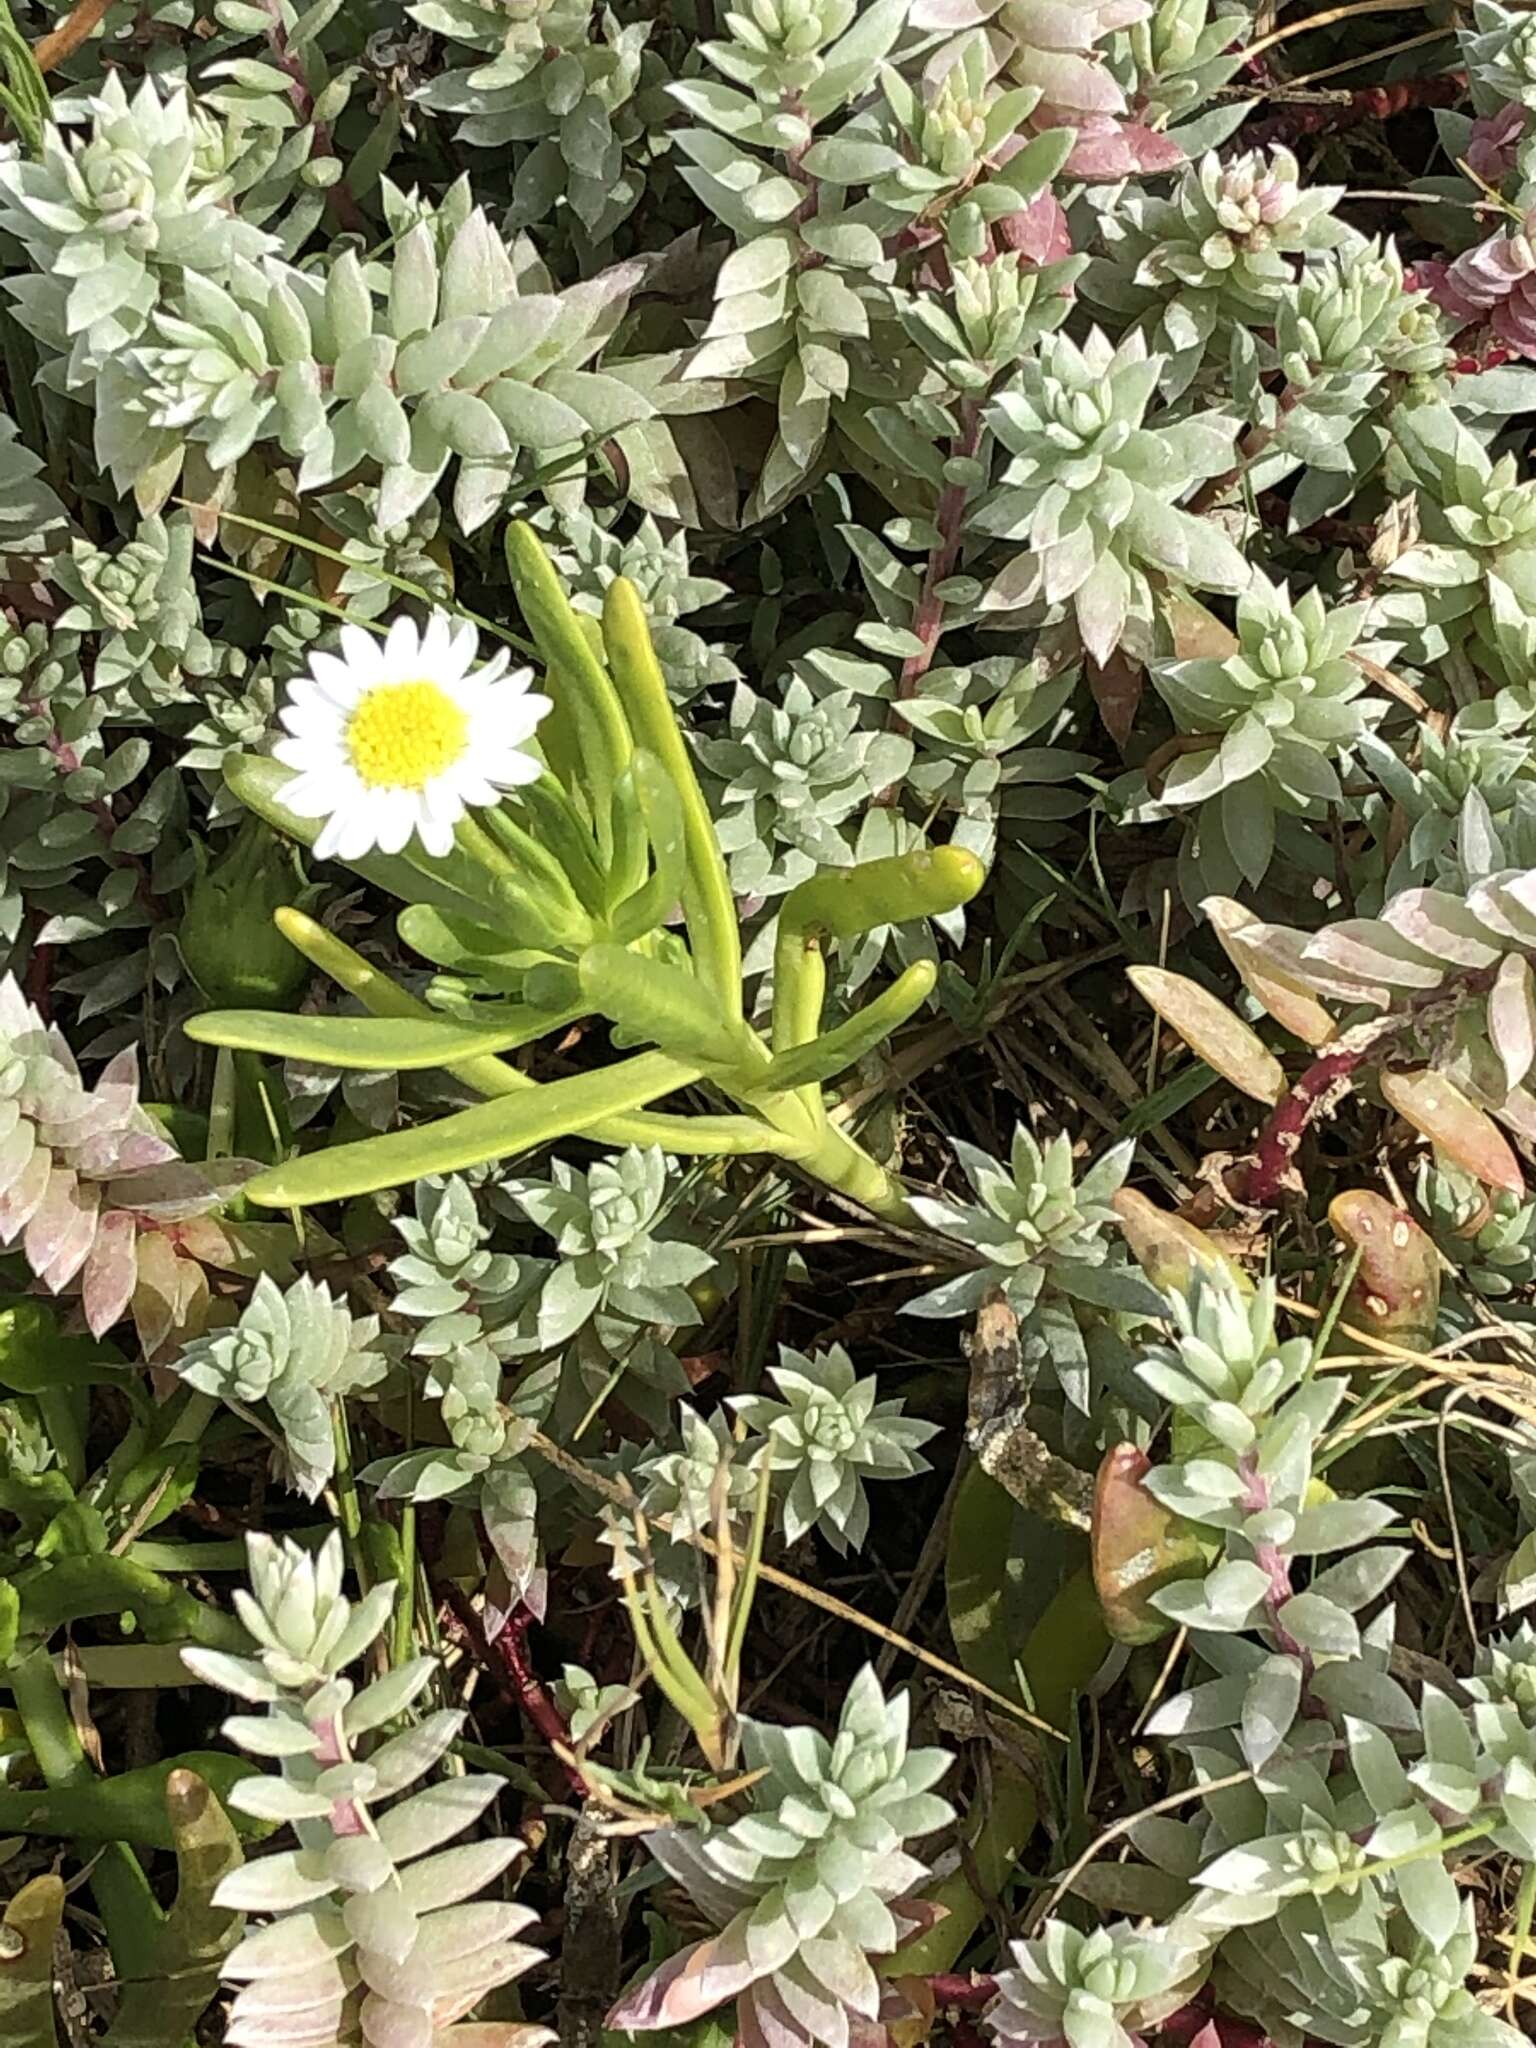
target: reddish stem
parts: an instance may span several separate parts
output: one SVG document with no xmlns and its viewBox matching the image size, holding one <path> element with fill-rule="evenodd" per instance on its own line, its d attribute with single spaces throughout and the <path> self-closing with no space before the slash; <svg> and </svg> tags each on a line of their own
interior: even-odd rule
<svg viewBox="0 0 1536 2048">
<path fill-rule="evenodd" d="M 1304 138 L 1340 132 L 1420 108 L 1432 108 L 1453 105 L 1467 91 L 1466 73 L 1454 71 L 1362 89 L 1334 103 L 1291 105 L 1262 121 L 1245 124 L 1242 133 L 1243 147 L 1292 144 Z"/>
<path fill-rule="evenodd" d="M 913 696 L 933 660 L 942 633 L 945 607 L 940 588 L 953 574 L 958 561 L 965 511 L 971 487 L 967 482 L 946 484 L 938 501 L 936 517 L 939 538 L 926 563 L 921 591 L 912 619 L 912 630 L 921 643 L 919 650 L 907 658 L 900 673 L 896 694 L 903 699 Z M 979 446 L 982 422 L 980 401 L 966 397 L 959 407 L 960 425 L 949 449 L 951 459 L 973 459 Z"/>
<path fill-rule="evenodd" d="M 526 1608 L 516 1609 L 494 1640 L 487 1637 L 480 1618 L 461 1588 L 449 1581 L 441 1589 L 473 1654 L 506 1697 L 515 1704 L 556 1752 L 565 1777 L 573 1793 L 584 1800 L 588 1787 L 577 1766 L 565 1760 L 573 1745 L 569 1727 L 535 1671 L 527 1650 L 527 1634 L 533 1618 Z"/>
<path fill-rule="evenodd" d="M 310 89 L 301 56 L 292 50 L 278 0 L 264 0 L 270 20 L 266 38 L 273 61 L 289 79 L 288 97 L 301 121 L 310 123 L 313 131 L 313 155 L 334 158 L 340 157 L 330 124 L 313 119 L 314 95 Z M 367 223 L 347 183 L 344 170 L 338 181 L 326 189 L 326 200 L 340 228 L 367 238 Z"/>
<path fill-rule="evenodd" d="M 160 922 L 167 914 L 154 893 L 147 868 L 136 855 L 117 851 L 111 845 L 119 824 L 108 798 L 99 797 L 85 806 L 94 818 L 105 843 L 105 856 L 111 864 L 126 867 L 134 873 L 136 897 L 152 921 Z M 61 776 L 66 778 L 79 770 L 83 764 L 78 751 L 59 734 L 49 705 L 39 700 L 27 700 L 22 707 L 29 715 L 49 720 L 49 733 L 41 745 L 54 761 Z"/>
<path fill-rule="evenodd" d="M 1257 1208 L 1273 1207 L 1292 1181 L 1295 1156 L 1310 1125 L 1342 1096 L 1366 1056 L 1366 1047 L 1326 1051 L 1307 1068 L 1276 1107 L 1261 1132 L 1246 1174 L 1239 1176 L 1234 1191 L 1245 1205 Z"/>
<path fill-rule="evenodd" d="M 978 1973 L 938 1973 L 928 1977 L 927 1982 L 936 2005 L 968 2011 L 981 2011 L 997 1994 L 996 1977 Z"/>
</svg>

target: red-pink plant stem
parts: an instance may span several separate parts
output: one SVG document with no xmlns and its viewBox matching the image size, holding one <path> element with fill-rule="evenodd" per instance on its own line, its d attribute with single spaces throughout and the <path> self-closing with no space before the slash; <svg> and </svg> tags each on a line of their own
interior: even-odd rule
<svg viewBox="0 0 1536 2048">
<path fill-rule="evenodd" d="M 290 48 L 287 29 L 278 0 L 264 0 L 270 23 L 267 32 L 268 49 L 275 64 L 289 79 L 288 96 L 301 122 L 309 122 L 313 132 L 312 155 L 341 159 L 330 124 L 313 119 L 314 96 L 311 92 L 301 57 Z M 325 191 L 326 201 L 341 230 L 368 237 L 367 222 L 346 182 L 345 167 L 342 176 Z"/>
<path fill-rule="evenodd" d="M 1278 1104 L 1260 1133 L 1251 1164 L 1236 1191 L 1245 1205 L 1260 1208 L 1274 1207 L 1291 1178 L 1295 1158 L 1309 1125 L 1345 1090 L 1366 1056 L 1365 1047 L 1325 1052 L 1308 1067 Z"/>
<path fill-rule="evenodd" d="M 1262 1603 L 1277 1652 L 1296 1657 L 1301 1664 L 1303 1688 L 1309 1683 L 1313 1668 L 1312 1657 L 1284 1625 L 1279 1612 L 1292 1596 L 1291 1561 L 1272 1541 L 1255 1546 L 1255 1561 L 1269 1581 Z M 1256 1452 L 1250 1452 L 1240 1460 L 1238 1470 L 1245 1488 L 1241 1504 L 1245 1515 L 1264 1513 L 1271 1505 L 1270 1482 L 1259 1470 Z"/>
<path fill-rule="evenodd" d="M 961 544 L 964 516 L 972 485 L 963 482 L 946 484 L 940 496 L 936 513 L 938 540 L 928 557 L 918 602 L 912 618 L 912 630 L 922 645 L 903 664 L 897 687 L 898 698 L 912 697 L 933 661 L 943 629 L 945 605 L 939 590 L 955 571 Z M 950 445 L 950 459 L 972 460 L 980 443 L 982 420 L 980 400 L 971 396 L 959 402 L 959 428 Z"/>
<path fill-rule="evenodd" d="M 448 1581 L 441 1590 L 473 1653 L 556 1753 L 563 1773 L 575 1797 L 585 1799 L 588 1787 L 577 1766 L 565 1760 L 573 1746 L 569 1728 L 535 1670 L 527 1652 L 527 1633 L 533 1617 L 523 1607 L 515 1611 L 494 1639 L 487 1636 L 479 1616 L 460 1587 Z"/>
<path fill-rule="evenodd" d="M 929 1976 L 926 1980 L 937 2007 L 946 2007 L 969 2011 L 980 2011 L 997 1996 L 997 1979 L 990 1975 L 974 1973 L 939 1973 Z"/>
</svg>

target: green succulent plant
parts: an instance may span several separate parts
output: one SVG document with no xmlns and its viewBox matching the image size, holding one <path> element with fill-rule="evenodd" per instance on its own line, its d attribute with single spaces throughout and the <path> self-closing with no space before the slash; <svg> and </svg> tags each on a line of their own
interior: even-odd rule
<svg viewBox="0 0 1536 2048">
<path fill-rule="evenodd" d="M 688 1288 L 715 1263 L 708 1251 L 659 1230 L 667 1191 L 667 1164 L 659 1148 L 630 1148 L 610 1160 L 600 1161 L 585 1173 L 557 1159 L 550 1180 L 516 1179 L 502 1183 L 502 1199 L 554 1239 L 560 1257 L 542 1284 L 537 1311 L 539 1342 L 547 1347 L 562 1344 L 600 1310 L 635 1322 L 687 1326 L 700 1320 Z"/>
<path fill-rule="evenodd" d="M 728 857 L 733 886 L 743 895 L 780 894 L 811 874 L 818 865 L 846 865 L 851 854 L 843 826 L 879 792 L 901 779 L 912 761 L 912 743 L 899 734 L 866 729 L 861 705 L 849 691 L 816 699 L 803 680 L 789 682 L 779 704 L 760 698 L 743 683 L 733 699 L 730 736 L 704 742 L 699 751 L 705 767 L 721 781 L 719 834 Z"/>
<path fill-rule="evenodd" d="M 344 1397 L 378 1385 L 389 1369 L 389 1352 L 380 1344 L 378 1318 L 357 1318 L 322 1285 L 302 1275 L 285 1292 L 265 1272 L 259 1276 L 251 1299 L 232 1328 L 209 1333 L 186 1347 L 174 1366 L 180 1377 L 203 1394 L 247 1408 L 262 1402 L 271 1415 L 291 1482 L 313 1500 L 335 1471 L 334 1405 Z"/>
<path fill-rule="evenodd" d="M 620 1999 L 609 2024 L 636 2032 L 684 2025 L 735 1996 L 740 2026 L 772 2026 L 780 2039 L 837 2048 L 857 2021 L 874 2022 L 882 1996 L 872 1960 L 891 1956 L 923 1918 L 907 1898 L 927 1872 L 904 1845 L 945 1825 L 953 1810 L 932 1791 L 952 1762 L 943 1749 L 909 1749 L 907 1697 L 887 1701 L 871 1668 L 865 1667 L 849 1688 L 831 1742 L 810 1728 L 784 1729 L 748 1719 L 740 1723 L 744 1762 L 757 1773 L 750 1814 L 723 1826 L 661 1830 L 646 1837 L 651 1854 L 704 1912 L 717 1931 L 678 1953 Z"/>
<path fill-rule="evenodd" d="M 1277 815 L 1320 816 L 1343 796 L 1338 767 L 1386 709 L 1385 699 L 1371 696 L 1368 674 L 1351 657 L 1359 648 L 1370 610 L 1366 604 L 1328 606 L 1316 589 L 1297 599 L 1256 572 L 1236 604 L 1237 649 L 1229 656 L 1157 663 L 1151 673 L 1174 716 L 1184 747 L 1163 776 L 1158 797 L 1167 808 L 1197 810 L 1199 895 L 1228 893 L 1240 878 L 1253 886 L 1263 881 L 1274 852 Z"/>
<path fill-rule="evenodd" d="M 733 1412 L 767 1439 L 767 1462 L 784 1488 L 780 1509 L 784 1538 L 793 1544 L 815 1527 L 839 1553 L 862 1548 L 869 1526 L 867 1480 L 904 1478 L 928 1469 L 917 1448 L 937 1434 L 937 1425 L 904 1414 L 900 1399 L 879 1400 L 877 1378 L 857 1379 L 851 1357 L 838 1344 L 812 1357 L 784 1346 L 780 1365 L 768 1370 L 782 1400 L 759 1394 L 732 1397 Z"/>
<path fill-rule="evenodd" d="M 1101 1927 L 1088 1934 L 1053 1919 L 1041 1935 L 1011 1945 L 1012 1965 L 997 1975 L 997 1999 L 987 2010 L 985 2022 L 989 2035 L 1006 2048 L 1136 2048 L 1138 2016 L 1179 1989 L 1197 1967 L 1197 1952 L 1170 1942 L 1161 1935 L 1136 1935 L 1124 1923 Z"/>
<path fill-rule="evenodd" d="M 1215 527 L 1178 507 L 1201 481 L 1221 475 L 1234 460 L 1238 421 L 1213 412 L 1176 421 L 1146 420 L 1163 366 L 1135 333 L 1115 346 L 1096 328 L 1081 346 L 1062 335 L 1049 336 L 987 407 L 988 423 L 1012 458 L 976 522 L 983 532 L 1028 545 L 995 575 L 982 602 L 990 609 L 1013 611 L 1032 604 L 1070 605 L 1087 651 L 1102 662 L 1120 645 L 1150 651 L 1153 576 L 1193 589 L 1239 592 L 1251 573 L 1239 552 Z"/>
<path fill-rule="evenodd" d="M 247 1933 L 224 1962 L 225 1979 L 237 1985 L 228 2037 L 235 2043 L 301 2044 L 325 2033 L 376 2048 L 412 2038 L 453 2041 L 457 2021 L 493 1989 L 517 1978 L 540 1956 L 519 1938 L 536 1916 L 523 1905 L 469 1901 L 508 1867 L 524 1845 L 513 1835 L 442 1849 L 488 1807 L 500 1786 L 495 1776 L 472 1775 L 412 1789 L 446 1754 L 464 1719 L 458 1710 L 434 1711 L 380 1740 L 377 1735 L 408 1710 L 435 1678 L 436 1658 L 413 1658 L 358 1690 L 345 1673 L 381 1635 L 397 1590 L 387 1581 L 355 1604 L 342 1592 L 342 1542 L 334 1532 L 317 1555 L 257 1533 L 247 1540 L 251 1590 L 237 1592 L 237 1606 L 257 1648 L 254 1658 L 188 1651 L 186 1661 L 195 1676 L 267 1711 L 231 1717 L 224 1732 L 279 1770 L 241 1780 L 231 1800 L 240 1810 L 293 1826 L 299 1845 L 251 1863 L 222 1881 L 218 1902 L 274 1916 Z M 547 2028 L 503 2022 L 510 2048 L 539 2048 L 553 2037 Z"/>
</svg>

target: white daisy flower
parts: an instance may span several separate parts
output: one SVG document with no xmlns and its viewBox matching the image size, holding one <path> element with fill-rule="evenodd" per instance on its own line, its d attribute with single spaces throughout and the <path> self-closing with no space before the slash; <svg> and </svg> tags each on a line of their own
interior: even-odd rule
<svg viewBox="0 0 1536 2048">
<path fill-rule="evenodd" d="M 477 669 L 478 637 L 474 627 L 435 612 L 421 632 L 410 617 L 396 618 L 383 641 L 360 627 L 342 627 L 339 654 L 314 653 L 308 673 L 293 682 L 279 719 L 289 735 L 274 750 L 278 760 L 299 772 L 283 791 L 283 801 L 301 816 L 325 818 L 313 849 L 318 857 L 360 858 L 374 849 L 396 855 L 416 835 L 430 855 L 448 854 L 456 825 L 468 807 L 496 804 L 503 790 L 533 781 L 543 771 L 525 745 L 552 704 L 530 688 L 532 669 L 509 670 L 505 650 Z"/>
</svg>

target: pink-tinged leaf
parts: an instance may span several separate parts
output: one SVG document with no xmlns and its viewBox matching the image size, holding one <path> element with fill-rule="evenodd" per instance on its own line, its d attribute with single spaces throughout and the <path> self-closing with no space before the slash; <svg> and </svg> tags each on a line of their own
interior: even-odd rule
<svg viewBox="0 0 1536 2048">
<path fill-rule="evenodd" d="M 66 1272 L 54 1278 L 51 1270 L 78 1220 L 80 1209 L 80 1191 L 75 1176 L 67 1167 L 56 1167 L 50 1177 L 45 1197 L 28 1222 L 23 1237 L 23 1252 L 30 1269 L 56 1293 L 69 1276 Z M 85 1246 L 89 1250 L 89 1235 Z"/>
<path fill-rule="evenodd" d="M 951 32 L 961 31 L 975 27 L 986 21 L 995 12 L 1000 0 L 915 0 L 909 16 L 910 25 L 915 28 Z"/>
<path fill-rule="evenodd" d="M 1107 67 L 1087 59 L 1070 47 L 1054 48 L 1031 44 L 1016 50 L 1009 68 L 1017 83 L 1039 87 L 1043 100 L 1033 119 L 1036 128 L 1048 125 L 1075 128 L 1094 117 L 1124 115 L 1127 103 L 1123 91 Z"/>
<path fill-rule="evenodd" d="M 1430 887 L 1407 889 L 1394 898 L 1384 911 L 1382 921 L 1411 944 L 1443 961 L 1476 969 L 1492 966 L 1504 949 L 1488 942 L 1488 927 L 1479 920 L 1461 897 Z"/>
<path fill-rule="evenodd" d="M 1142 1483 L 1151 1465 L 1145 1453 L 1132 1444 L 1120 1444 L 1106 1452 L 1096 1477 L 1090 1542 L 1093 1577 L 1106 1628 L 1116 1640 L 1131 1644 L 1150 1643 L 1171 1632 L 1175 1623 L 1152 1605 L 1151 1596 L 1174 1582 L 1204 1574 L 1209 1569 L 1214 1547 L 1207 1535 L 1159 1502 Z"/>
<path fill-rule="evenodd" d="M 0 1242 L 11 1244 L 46 1198 L 53 1167 L 51 1154 L 45 1146 L 38 1145 L 18 1175 L 0 1196 Z"/>
<path fill-rule="evenodd" d="M 1525 1080 L 1536 1057 L 1536 997 L 1530 965 L 1523 955 L 1511 952 L 1502 959 L 1487 1004 L 1489 1038 L 1503 1066 L 1507 1087 L 1513 1089 Z"/>
<path fill-rule="evenodd" d="M 1517 1158 L 1492 1119 L 1444 1077 L 1427 1069 L 1412 1073 L 1384 1073 L 1380 1078 L 1381 1092 L 1388 1105 L 1432 1143 L 1486 1184 L 1520 1195 L 1526 1186 Z"/>
<path fill-rule="evenodd" d="M 198 1334 L 205 1323 L 209 1301 L 208 1279 L 195 1259 L 179 1257 L 169 1239 L 154 1230 L 140 1234 L 137 1247 L 137 1274 L 131 1302 L 133 1317 L 145 1357 L 153 1359 L 173 1336 L 183 1339 Z"/>
<path fill-rule="evenodd" d="M 737 2002 L 737 2023 L 740 2048 L 812 2048 L 818 2036 L 799 2023 L 776 1992 L 776 1988 L 771 1977 L 755 1985 Z M 837 2014 L 834 2006 L 828 2025 L 835 2025 Z"/>
<path fill-rule="evenodd" d="M 1381 990 L 1437 988 L 1445 978 L 1448 966 L 1443 957 L 1430 957 L 1424 950 L 1401 938 L 1378 919 L 1343 919 L 1310 936 L 1303 947 L 1303 960 L 1310 969 L 1314 963 L 1361 990 L 1360 998 L 1385 1004 Z"/>
<path fill-rule="evenodd" d="M 1076 119 L 1077 138 L 1064 168 L 1064 174 L 1092 180 L 1106 180 L 1165 172 L 1179 168 L 1187 161 L 1185 152 L 1169 138 L 1137 122 L 1118 120 L 1106 115 L 1086 115 Z"/>
<path fill-rule="evenodd" d="M 1286 1083 L 1280 1063 L 1251 1028 L 1218 998 L 1188 977 L 1157 967 L 1137 965 L 1128 969 L 1128 977 L 1137 991 L 1198 1057 L 1204 1059 L 1217 1073 L 1254 1099 L 1270 1104 L 1278 1102 Z"/>
<path fill-rule="evenodd" d="M 689 2024 L 745 1990 L 757 1973 L 737 1941 L 729 1943 L 729 1929 L 725 1935 L 712 1936 L 694 1944 L 663 1962 L 654 1972 L 623 1995 L 608 2014 L 607 2027 L 628 2031 L 652 2031 Z"/>
<path fill-rule="evenodd" d="M 1418 1351 L 1433 1345 L 1440 1293 L 1440 1263 L 1433 1241 L 1406 1212 L 1371 1190 L 1352 1190 L 1337 1196 L 1328 1208 L 1329 1221 L 1349 1252 L 1360 1251 L 1360 1262 L 1343 1304 L 1342 1323 Z M 1333 1348 L 1348 1348 L 1347 1333 Z"/>
<path fill-rule="evenodd" d="M 87 1324 L 93 1336 L 100 1337 L 124 1317 L 133 1293 L 137 1264 L 137 1228 L 131 1216 L 121 1211 L 111 1211 L 101 1218 L 94 1243 L 83 1272 L 82 1297 Z"/>
<path fill-rule="evenodd" d="M 1067 213 L 1048 188 L 1027 204 L 997 221 L 994 230 L 1005 249 L 1019 253 L 1040 267 L 1063 260 L 1075 253 Z"/>
<path fill-rule="evenodd" d="M 1175 1213 L 1163 1210 L 1137 1190 L 1122 1188 L 1109 1198 L 1131 1253 L 1152 1284 L 1162 1292 L 1187 1294 L 1197 1273 L 1203 1277 L 1229 1281 L 1245 1294 L 1252 1294 L 1252 1283 L 1235 1260 L 1229 1257 L 1209 1235 Z"/>
<path fill-rule="evenodd" d="M 1265 928 L 1254 914 L 1232 899 L 1208 896 L 1201 905 L 1224 950 L 1251 995 L 1277 1023 L 1309 1046 L 1321 1047 L 1337 1034 L 1336 1022 L 1314 994 L 1286 972 L 1278 948 L 1263 942 Z"/>
</svg>

